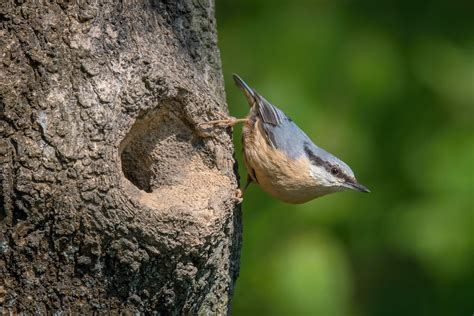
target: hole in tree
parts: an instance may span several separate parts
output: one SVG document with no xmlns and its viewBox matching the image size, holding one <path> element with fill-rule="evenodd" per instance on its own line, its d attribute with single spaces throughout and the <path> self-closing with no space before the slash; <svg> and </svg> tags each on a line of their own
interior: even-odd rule
<svg viewBox="0 0 474 316">
<path fill-rule="evenodd" d="M 153 175 L 152 166 L 154 160 L 152 154 L 158 140 L 160 117 L 159 112 L 153 112 L 137 119 L 121 144 L 121 163 L 124 176 L 139 189 L 149 193 L 153 192 L 151 184 Z"/>
<path fill-rule="evenodd" d="M 138 188 L 147 192 L 151 193 L 152 191 L 150 184 L 152 173 L 150 169 L 151 162 L 144 149 L 145 148 L 140 148 L 138 144 L 135 142 L 129 146 L 125 147 L 125 148 L 121 155 L 122 165 L 122 170 L 126 178 L 131 182 Z"/>
<path fill-rule="evenodd" d="M 141 204 L 154 209 L 170 209 L 189 210 L 203 216 L 206 221 L 212 219 L 214 214 L 209 205 L 225 197 L 227 190 L 233 190 L 234 184 L 229 176 L 216 166 L 215 149 L 212 145 L 208 147 L 204 141 L 182 117 L 170 109 L 179 109 L 182 105 L 171 99 L 172 104 L 165 104 L 158 109 L 149 111 L 138 117 L 120 144 L 118 153 L 120 157 L 123 180 L 122 185 L 123 192 Z"/>
<path fill-rule="evenodd" d="M 164 108 L 160 110 L 151 111 L 137 119 L 120 145 L 121 164 L 123 173 L 126 178 L 139 189 L 149 193 L 161 186 L 172 186 L 183 182 L 186 176 L 185 166 L 189 164 L 190 157 L 194 155 L 197 148 L 201 147 L 201 141 L 195 136 L 190 128 L 178 117 Z"/>
</svg>

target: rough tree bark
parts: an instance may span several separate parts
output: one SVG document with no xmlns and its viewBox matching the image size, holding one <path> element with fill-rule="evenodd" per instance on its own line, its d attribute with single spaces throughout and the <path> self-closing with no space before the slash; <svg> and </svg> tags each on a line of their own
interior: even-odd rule
<svg viewBox="0 0 474 316">
<path fill-rule="evenodd" d="M 228 310 L 235 280 L 238 272 L 241 229 L 240 210 L 235 195 L 237 184 L 230 133 L 224 130 L 201 131 L 197 123 L 217 118 L 227 112 L 217 44 L 213 1 L 193 0 L 142 0 L 138 1 L 62 0 L 3 0 L 0 5 L 0 165 L 1 194 L 0 227 L 0 304 L 4 311 L 33 313 L 58 312 L 157 312 L 161 314 L 226 314 Z"/>
</svg>

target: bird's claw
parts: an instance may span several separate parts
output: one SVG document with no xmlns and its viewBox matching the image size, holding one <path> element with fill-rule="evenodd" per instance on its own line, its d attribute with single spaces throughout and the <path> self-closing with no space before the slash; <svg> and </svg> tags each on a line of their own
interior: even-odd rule
<svg viewBox="0 0 474 316">
<path fill-rule="evenodd" d="M 227 127 L 232 126 L 233 121 L 232 118 L 227 118 L 229 119 L 216 120 L 205 122 L 199 123 L 198 126 L 201 127 L 210 127 L 214 125 L 214 126 L 223 127 Z"/>
<path fill-rule="evenodd" d="M 243 201 L 243 194 L 241 189 L 239 188 L 237 188 L 235 194 L 235 198 L 234 196 L 235 200 L 236 198 L 237 204 L 241 204 Z"/>
<path fill-rule="evenodd" d="M 238 123 L 247 121 L 247 119 L 238 119 L 234 117 L 230 117 L 228 118 L 219 120 L 215 120 L 206 122 L 199 123 L 198 125 L 199 127 L 203 127 L 207 126 L 209 127 L 213 125 L 215 125 L 219 127 L 231 127 Z"/>
</svg>

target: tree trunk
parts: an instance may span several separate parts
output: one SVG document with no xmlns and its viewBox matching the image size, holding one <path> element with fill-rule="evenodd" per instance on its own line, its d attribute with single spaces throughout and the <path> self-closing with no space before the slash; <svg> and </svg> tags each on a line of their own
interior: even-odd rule
<svg viewBox="0 0 474 316">
<path fill-rule="evenodd" d="M 230 134 L 224 129 L 201 130 L 197 123 L 218 118 L 227 112 L 218 50 L 213 1 L 189 0 L 102 1 L 98 0 L 54 1 L 3 0 L 0 6 L 0 197 L 0 303 L 4 312 L 53 313 L 157 312 L 161 314 L 224 314 L 228 312 L 234 283 L 238 273 L 241 230 L 240 208 L 235 197 L 237 182 Z"/>
</svg>

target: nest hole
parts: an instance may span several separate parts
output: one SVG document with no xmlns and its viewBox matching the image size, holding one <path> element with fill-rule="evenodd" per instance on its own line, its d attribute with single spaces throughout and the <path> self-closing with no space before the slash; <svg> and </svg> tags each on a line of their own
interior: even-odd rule
<svg viewBox="0 0 474 316">
<path fill-rule="evenodd" d="M 178 117 L 174 114 L 167 111 L 154 111 L 136 120 L 120 146 L 120 153 L 122 170 L 125 177 L 140 190 L 150 193 L 162 186 L 176 185 L 182 181 L 185 176 L 183 168 L 200 149 L 202 146 L 201 140 L 197 138 L 189 127 Z"/>
<path fill-rule="evenodd" d="M 209 207 L 214 201 L 221 201 L 233 185 L 230 178 L 216 168 L 212 152 L 204 143 L 202 139 L 176 114 L 168 110 L 168 106 L 160 110 L 152 111 L 136 119 L 130 130 L 121 143 L 119 149 L 120 158 L 124 179 L 124 192 L 142 204 L 155 209 L 168 209 L 205 210 L 203 216 L 210 212 Z"/>
</svg>

